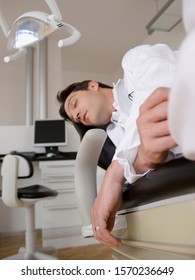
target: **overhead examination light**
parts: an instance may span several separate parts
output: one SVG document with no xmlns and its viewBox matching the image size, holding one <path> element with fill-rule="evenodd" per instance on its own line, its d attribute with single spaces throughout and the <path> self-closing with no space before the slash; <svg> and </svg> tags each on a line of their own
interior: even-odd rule
<svg viewBox="0 0 195 280">
<path fill-rule="evenodd" d="M 79 31 L 72 26 L 66 23 L 62 22 L 62 17 L 59 9 L 55 1 L 56 0 L 45 0 L 50 9 L 52 13 L 51 15 L 43 12 L 36 11 L 28 12 L 22 15 L 13 22 L 11 29 L 9 29 L 2 12 L 0 9 L 0 25 L 5 35 L 8 39 L 7 43 L 7 47 L 9 51 L 14 49 L 19 50 L 15 54 L 4 58 L 4 61 L 7 62 L 17 58 L 26 53 L 26 47 L 30 46 L 43 39 L 55 31 L 64 28 L 71 35 L 67 38 L 59 40 L 58 45 L 59 47 L 63 47 L 71 45 L 78 41 L 81 35 Z"/>
<path fill-rule="evenodd" d="M 172 30 L 182 19 L 181 6 L 181 1 L 179 0 L 166 0 L 164 5 L 158 10 L 156 15 L 153 18 L 146 26 L 146 27 L 148 34 L 152 34 L 155 31 L 163 31 L 168 32 Z M 156 4 L 158 4 L 158 0 L 156 0 Z"/>
</svg>

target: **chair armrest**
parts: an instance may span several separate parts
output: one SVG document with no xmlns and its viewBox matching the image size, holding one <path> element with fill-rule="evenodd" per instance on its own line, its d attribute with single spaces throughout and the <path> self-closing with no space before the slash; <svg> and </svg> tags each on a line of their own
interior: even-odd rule
<svg viewBox="0 0 195 280">
<path fill-rule="evenodd" d="M 181 196 L 189 194 L 195 193 L 195 161 L 191 161 L 182 157 L 168 162 L 162 165 L 149 173 L 132 184 L 128 184 L 124 186 L 123 199 L 121 210 L 127 209 L 124 211 L 128 213 L 128 208 L 140 207 L 147 204 L 164 200 Z"/>
<path fill-rule="evenodd" d="M 99 156 L 107 136 L 106 132 L 101 129 L 91 129 L 86 132 L 81 142 L 77 153 L 75 169 L 75 192 L 77 200 L 77 204 L 80 211 L 83 222 L 83 225 L 87 225 L 91 223 L 90 211 L 97 195 L 96 177 L 96 173 Z"/>
</svg>

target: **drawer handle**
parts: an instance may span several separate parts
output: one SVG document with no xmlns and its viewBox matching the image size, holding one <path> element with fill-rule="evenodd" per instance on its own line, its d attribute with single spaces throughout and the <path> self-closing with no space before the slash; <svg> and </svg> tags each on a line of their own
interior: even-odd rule
<svg viewBox="0 0 195 280">
<path fill-rule="evenodd" d="M 54 165 L 47 166 L 48 170 L 50 168 L 55 168 L 56 169 L 61 168 L 65 168 L 69 167 L 74 168 L 74 165 L 70 165 L 72 164 L 68 165 L 56 165 L 58 166 Z"/>
<path fill-rule="evenodd" d="M 74 183 L 74 182 L 73 178 L 72 180 L 68 180 L 64 181 L 66 180 L 60 181 L 54 181 L 56 180 L 48 181 L 43 181 L 43 185 L 44 183 L 49 185 L 50 184 L 57 184 L 55 185 L 60 184 L 73 183 Z"/>
<path fill-rule="evenodd" d="M 74 189 L 56 189 L 57 192 L 61 194 L 66 193 L 64 194 L 69 193 L 74 193 Z"/>
<path fill-rule="evenodd" d="M 53 179 L 58 180 L 62 179 L 61 180 L 63 179 L 70 178 L 74 177 L 74 174 L 70 174 L 66 176 L 57 176 L 55 175 L 51 176 L 53 175 L 48 176 L 50 175 L 42 177 L 42 179 L 46 180 L 50 179 L 48 180 Z"/>
<path fill-rule="evenodd" d="M 64 205 L 52 207 L 49 207 L 48 210 L 51 211 L 65 210 L 76 209 L 77 207 L 77 205 L 75 204 L 71 204 L 69 205 Z"/>
</svg>

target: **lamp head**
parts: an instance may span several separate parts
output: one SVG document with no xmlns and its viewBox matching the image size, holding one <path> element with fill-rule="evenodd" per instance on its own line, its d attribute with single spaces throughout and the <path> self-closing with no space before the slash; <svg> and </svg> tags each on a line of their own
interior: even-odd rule
<svg viewBox="0 0 195 280">
<path fill-rule="evenodd" d="M 64 26 L 65 25 L 61 22 L 56 22 L 56 21 L 52 15 L 49 15 L 43 12 L 39 12 L 33 11 L 35 12 L 29 12 L 24 14 L 17 19 L 13 24 L 9 32 L 7 46 L 8 50 L 19 49 L 33 44 L 43 39 L 55 31 L 55 30 L 60 28 Z"/>
<path fill-rule="evenodd" d="M 65 28 L 70 36 L 64 39 L 59 40 L 58 45 L 60 47 L 64 47 L 69 46 L 73 44 L 79 40 L 81 35 L 77 29 L 70 25 L 66 23 L 62 22 L 62 19 L 60 11 L 55 1 L 56 0 L 45 0 L 52 13 L 50 16 L 46 13 L 37 11 L 28 12 L 24 14 L 14 21 L 10 30 L 8 26 L 0 6 L 0 26 L 5 35 L 8 39 L 7 47 L 9 51 L 10 50 L 17 49 L 17 52 L 11 55 L 4 58 L 4 61 L 7 63 L 18 58 L 22 56 L 27 52 L 26 48 L 31 45 L 43 39 L 58 29 Z"/>
</svg>

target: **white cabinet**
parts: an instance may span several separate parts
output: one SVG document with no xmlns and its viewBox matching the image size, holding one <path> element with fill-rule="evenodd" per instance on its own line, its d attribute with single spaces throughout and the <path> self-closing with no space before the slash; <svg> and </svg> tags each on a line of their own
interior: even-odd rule
<svg viewBox="0 0 195 280">
<path fill-rule="evenodd" d="M 41 170 L 41 176 L 42 184 L 48 187 L 57 191 L 58 195 L 56 198 L 49 200 L 43 202 L 42 211 L 42 228 L 43 246 L 54 246 L 57 248 L 61 248 L 84 245 L 96 243 L 95 242 L 94 238 L 90 239 L 84 239 L 81 235 L 82 220 L 77 207 L 74 184 L 74 174 L 75 160 L 61 160 L 59 161 L 41 161 L 39 165 Z"/>
</svg>

